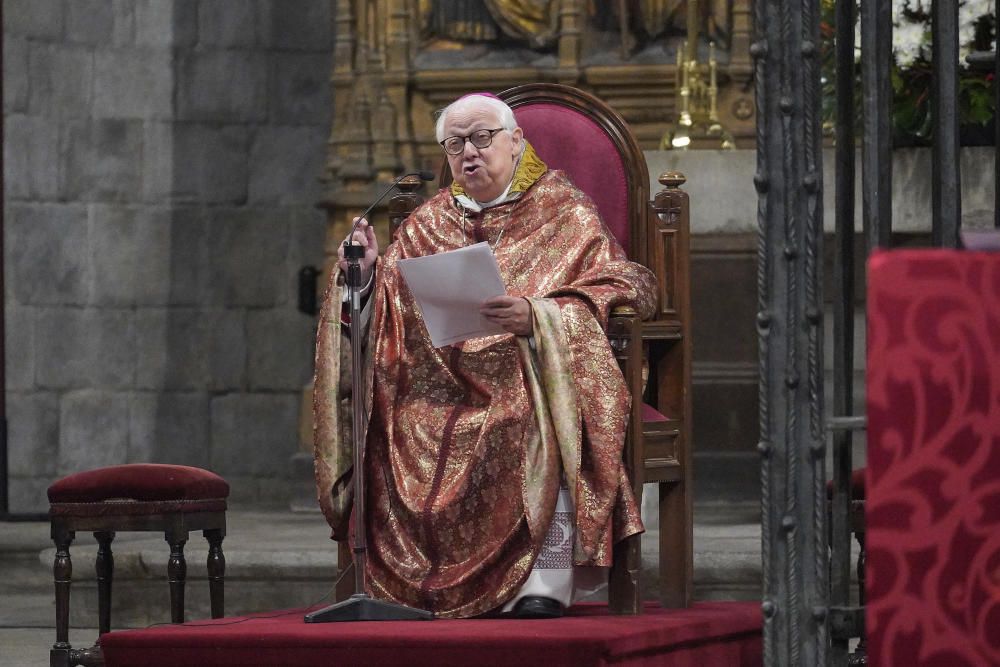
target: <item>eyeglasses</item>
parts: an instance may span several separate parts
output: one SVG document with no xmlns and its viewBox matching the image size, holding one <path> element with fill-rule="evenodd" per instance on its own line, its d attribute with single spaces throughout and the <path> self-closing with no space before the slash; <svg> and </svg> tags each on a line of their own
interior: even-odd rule
<svg viewBox="0 0 1000 667">
<path fill-rule="evenodd" d="M 479 149 L 485 149 L 491 145 L 494 135 L 507 128 L 498 128 L 496 129 L 486 129 L 478 130 L 467 136 L 451 136 L 440 142 L 440 144 L 449 155 L 456 155 L 461 154 L 464 150 L 466 141 L 471 142 L 473 146 Z"/>
</svg>

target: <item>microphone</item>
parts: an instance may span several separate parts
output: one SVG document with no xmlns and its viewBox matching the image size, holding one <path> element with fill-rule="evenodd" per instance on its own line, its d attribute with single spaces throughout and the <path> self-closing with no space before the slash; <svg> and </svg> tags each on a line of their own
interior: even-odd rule
<svg viewBox="0 0 1000 667">
<path fill-rule="evenodd" d="M 358 225 L 362 219 L 367 219 L 368 214 L 374 209 L 376 205 L 382 201 L 389 192 L 393 189 L 404 179 L 410 176 L 417 176 L 423 181 L 432 181 L 436 177 L 433 173 L 427 170 L 420 170 L 407 173 L 400 176 L 395 179 L 385 188 L 362 214 L 354 224 L 351 233 L 344 242 L 345 258 L 352 259 L 361 259 L 364 255 L 364 251 L 361 245 L 353 243 L 353 237 Z"/>
</svg>

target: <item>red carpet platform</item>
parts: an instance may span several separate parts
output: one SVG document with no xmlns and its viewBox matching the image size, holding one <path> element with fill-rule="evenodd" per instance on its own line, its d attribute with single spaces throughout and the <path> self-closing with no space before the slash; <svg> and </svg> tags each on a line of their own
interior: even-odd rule
<svg viewBox="0 0 1000 667">
<path fill-rule="evenodd" d="M 101 641 L 107 667 L 314 667 L 318 665 L 350 665 L 462 667 L 472 666 L 551 667 L 647 666 L 680 667 L 756 667 L 762 665 L 761 620 L 759 602 L 704 602 L 687 609 L 669 610 L 650 605 L 643 616 L 610 616 L 605 605 L 579 605 L 562 619 L 525 621 L 502 619 L 304 624 L 302 610 L 115 632 L 105 635 Z"/>
</svg>

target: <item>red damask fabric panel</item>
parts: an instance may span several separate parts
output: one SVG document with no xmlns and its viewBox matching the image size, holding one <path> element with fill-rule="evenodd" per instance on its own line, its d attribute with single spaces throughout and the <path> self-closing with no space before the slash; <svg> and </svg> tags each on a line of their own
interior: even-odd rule
<svg viewBox="0 0 1000 667">
<path fill-rule="evenodd" d="M 872 257 L 868 269 L 868 342 L 867 387 L 868 437 L 866 522 L 867 532 L 867 625 L 872 665 L 974 667 L 1000 664 L 1000 254 L 937 250 L 885 251 Z"/>
</svg>

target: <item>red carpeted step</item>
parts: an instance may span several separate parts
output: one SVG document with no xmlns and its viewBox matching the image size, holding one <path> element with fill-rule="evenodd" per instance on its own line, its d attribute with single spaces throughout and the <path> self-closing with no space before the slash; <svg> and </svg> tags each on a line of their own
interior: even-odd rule
<svg viewBox="0 0 1000 667">
<path fill-rule="evenodd" d="M 609 616 L 606 605 L 579 605 L 562 619 L 526 621 L 504 619 L 438 620 L 427 622 L 374 622 L 307 624 L 302 621 L 306 609 L 109 633 L 100 638 L 107 667 L 198 665 L 202 667 L 312 667 L 319 664 L 350 665 L 465 667 L 479 665 L 522 667 L 541 664 L 546 667 L 659 666 L 707 667 L 711 666 L 756 667 L 762 664 L 760 606 L 755 602 L 704 602 L 687 609 L 665 609 L 650 604 L 642 616 Z"/>
</svg>

